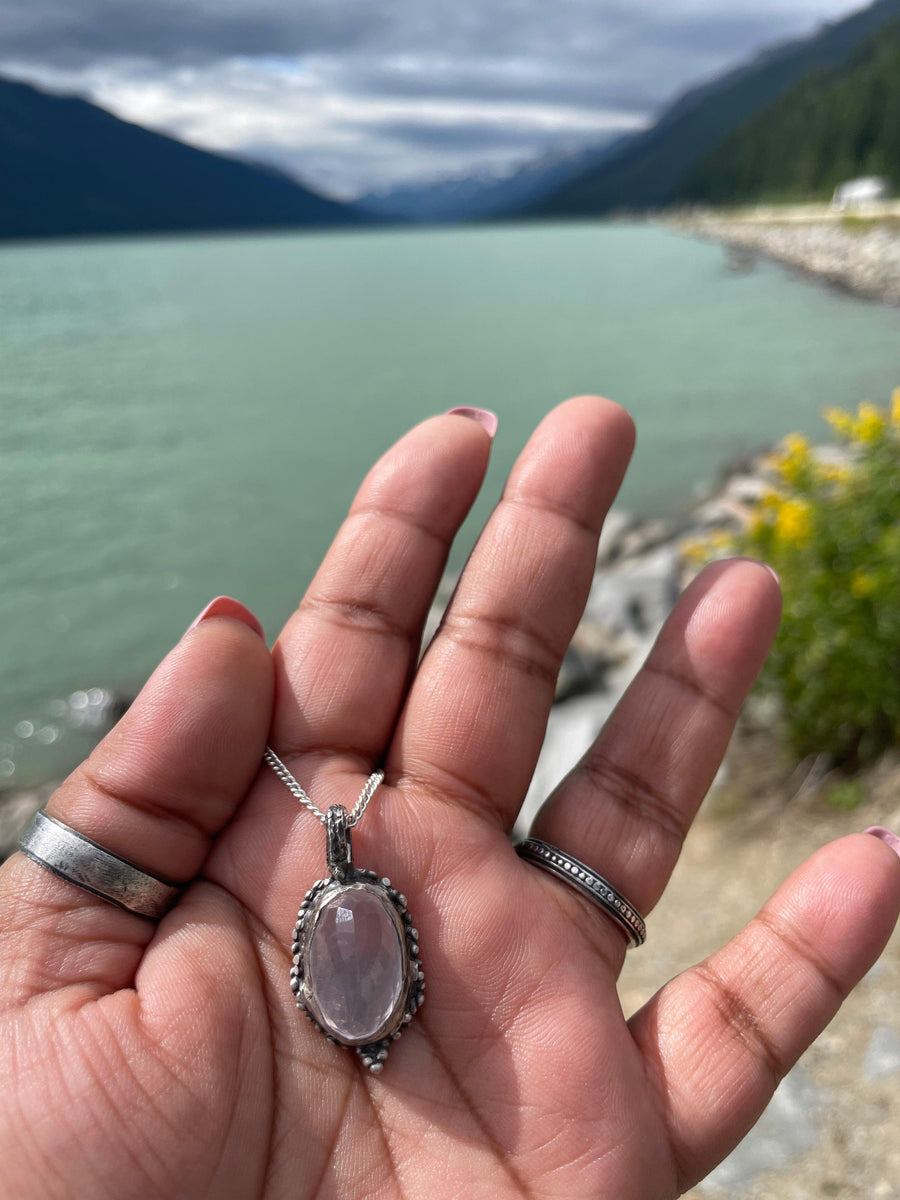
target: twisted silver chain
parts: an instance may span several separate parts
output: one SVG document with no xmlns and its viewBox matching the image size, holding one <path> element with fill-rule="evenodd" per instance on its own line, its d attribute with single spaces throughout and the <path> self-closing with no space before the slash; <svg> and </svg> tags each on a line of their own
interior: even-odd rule
<svg viewBox="0 0 900 1200">
<path fill-rule="evenodd" d="M 303 805 L 324 825 L 326 825 L 326 814 L 319 809 L 286 766 L 270 747 L 267 747 L 264 754 L 264 760 L 298 800 Z M 361 818 L 369 802 L 384 778 L 384 772 L 379 770 L 372 773 L 361 791 L 356 804 L 349 816 L 347 827 L 355 826 Z"/>
</svg>

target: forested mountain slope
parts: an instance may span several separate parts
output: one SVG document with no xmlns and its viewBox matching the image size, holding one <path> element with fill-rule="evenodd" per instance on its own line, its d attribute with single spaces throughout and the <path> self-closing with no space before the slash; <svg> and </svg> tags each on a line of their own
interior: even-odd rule
<svg viewBox="0 0 900 1200">
<path fill-rule="evenodd" d="M 359 223 L 362 219 L 351 208 L 320 196 L 277 171 L 194 148 L 176 140 L 129 123 L 80 98 L 50 95 L 23 83 L 0 78 L 0 237 L 33 237 L 121 233 L 245 229 Z"/>
<path fill-rule="evenodd" d="M 844 67 L 815 70 L 767 109 L 734 133 L 695 167 L 679 191 L 680 198 L 716 204 L 761 201 L 783 201 L 830 198 L 837 183 L 862 175 L 883 175 L 900 190 L 900 20 L 885 28 L 859 48 Z"/>
<path fill-rule="evenodd" d="M 813 70 L 844 65 L 861 44 L 900 15 L 900 0 L 878 0 L 867 8 L 825 28 L 812 37 L 767 51 L 746 65 L 709 84 L 693 89 L 666 111 L 651 129 L 632 138 L 620 153 L 561 188 L 529 210 L 532 215 L 557 216 L 598 214 L 617 209 L 642 209 L 666 206 L 679 198 L 696 166 L 725 140 Z"/>
</svg>

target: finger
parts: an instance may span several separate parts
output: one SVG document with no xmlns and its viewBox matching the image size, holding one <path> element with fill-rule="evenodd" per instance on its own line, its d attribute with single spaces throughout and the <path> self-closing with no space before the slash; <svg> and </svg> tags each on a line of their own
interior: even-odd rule
<svg viewBox="0 0 900 1200">
<path fill-rule="evenodd" d="M 574 399 L 558 407 L 541 423 L 514 467 L 501 500 L 477 544 L 437 633 L 418 670 L 388 762 L 388 772 L 401 772 L 406 781 L 451 795 L 504 827 L 513 824 L 539 753 L 561 660 L 584 608 L 595 566 L 597 542 L 603 518 L 619 486 L 633 446 L 633 424 L 624 410 L 610 401 L 591 396 Z"/>
<path fill-rule="evenodd" d="M 629 1022 L 632 1033 L 644 1055 L 660 1112 L 666 1117 L 671 1155 L 679 1177 L 678 1195 L 708 1173 L 748 1131 L 771 1098 L 779 1081 L 835 1014 L 845 997 L 882 952 L 900 913 L 900 859 L 887 845 L 860 833 L 826 846 L 799 868 L 732 943 L 667 985 Z"/>
<path fill-rule="evenodd" d="M 281 634 L 275 649 L 278 701 L 273 731 L 275 749 L 287 762 L 299 753 L 322 752 L 333 762 L 335 753 L 350 757 L 352 770 L 369 772 L 373 761 L 380 759 L 395 721 L 411 670 L 418 655 L 423 626 L 444 567 L 451 542 L 477 494 L 487 466 L 494 421 L 480 410 L 466 410 L 478 419 L 449 414 L 430 419 L 412 430 L 384 455 L 365 479 L 346 519 L 298 609 Z M 304 768 L 308 779 L 315 773 L 312 764 Z"/>
<path fill-rule="evenodd" d="M 419 652 L 422 631 L 452 540 L 476 495 L 486 469 L 496 418 L 474 409 L 475 416 L 450 413 L 427 420 L 408 433 L 379 460 L 364 481 L 333 544 L 297 610 L 283 630 L 274 651 L 277 697 L 270 744 L 322 811 L 335 802 L 352 806 L 367 776 L 382 757 Z M 220 839 L 205 869 L 210 879 L 225 886 L 281 938 L 297 908 L 297 882 L 322 870 L 321 829 L 269 770 L 225 836 Z M 364 844 L 373 822 L 367 818 L 354 850 Z M 385 809 L 387 788 L 379 792 L 378 811 Z"/>
<path fill-rule="evenodd" d="M 122 720 L 51 798 L 48 813 L 146 872 L 179 883 L 194 878 L 206 858 L 211 840 L 231 817 L 258 770 L 270 720 L 272 697 L 272 663 L 255 618 L 237 602 L 221 598 L 211 604 L 154 673 Z M 150 920 L 127 912 L 56 876 L 20 853 L 8 860 L 0 876 L 0 972 L 4 973 L 0 994 L 8 1005 L 70 983 L 89 984 L 106 991 L 130 984 L 143 949 L 157 927 Z"/>
<path fill-rule="evenodd" d="M 572 854 L 600 872 L 644 914 L 658 901 L 678 858 L 686 832 L 720 764 L 743 700 L 757 675 L 776 632 L 780 611 L 780 593 L 772 571 L 757 562 L 740 559 L 715 564 L 704 571 L 683 594 L 659 635 L 653 649 L 591 749 L 540 810 L 534 824 L 534 835 Z M 601 936 L 620 962 L 624 943 L 617 929 L 604 920 Z"/>
</svg>

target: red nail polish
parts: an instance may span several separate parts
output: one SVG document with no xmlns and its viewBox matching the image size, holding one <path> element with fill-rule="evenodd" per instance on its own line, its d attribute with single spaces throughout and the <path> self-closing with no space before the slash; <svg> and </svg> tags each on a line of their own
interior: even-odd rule
<svg viewBox="0 0 900 1200">
<path fill-rule="evenodd" d="M 497 432 L 499 420 L 496 414 L 489 410 L 474 407 L 460 406 L 448 410 L 446 415 L 458 415 L 473 420 L 482 426 L 492 440 Z"/>
<path fill-rule="evenodd" d="M 238 601 L 228 596 L 219 596 L 210 602 L 194 620 L 188 628 L 188 633 L 206 620 L 215 617 L 227 617 L 238 620 L 244 624 L 265 641 L 264 631 L 259 621 L 249 609 Z"/>
<path fill-rule="evenodd" d="M 884 827 L 876 826 L 866 828 L 865 833 L 878 838 L 884 842 L 900 857 L 900 837 L 896 834 Z"/>
</svg>

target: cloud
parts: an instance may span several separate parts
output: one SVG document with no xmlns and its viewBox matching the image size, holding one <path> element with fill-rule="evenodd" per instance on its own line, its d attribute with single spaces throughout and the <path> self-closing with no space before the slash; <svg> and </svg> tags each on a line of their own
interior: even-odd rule
<svg viewBox="0 0 900 1200">
<path fill-rule="evenodd" d="M 277 0 L 156 0 L 151 5 L 138 0 L 74 0 L 54 3 L 8 0 L 0 17 L 0 42 L 9 58 L 20 60 L 38 59 L 49 65 L 68 68 L 86 67 L 111 58 L 145 58 L 164 63 L 202 63 L 235 56 L 260 56 L 285 52 L 299 54 L 351 49 L 378 36 L 383 24 L 377 5 L 363 0 L 302 0 L 296 3 Z"/>
<path fill-rule="evenodd" d="M 179 136 L 199 146 L 269 160 L 292 172 L 302 174 L 344 195 L 362 190 L 373 180 L 416 178 L 424 173 L 455 173 L 465 168 L 467 159 L 480 168 L 506 168 L 547 148 L 595 143 L 626 129 L 642 128 L 646 118 L 631 112 L 558 104 L 539 99 L 480 99 L 454 94 L 383 94 L 340 86 L 340 64 L 326 57 L 292 62 L 239 59 L 162 71 L 154 64 L 139 60 L 112 63 L 92 70 L 45 69 L 42 80 L 58 90 L 90 91 L 94 99 L 130 121 Z"/>
<path fill-rule="evenodd" d="M 732 0 L 725 10 L 717 0 L 574 0 L 550 5 L 544 0 L 360 0 L 153 0 L 7 0 L 0 15 L 0 40 L 8 57 L 73 68 L 88 66 L 111 57 L 144 57 L 167 63 L 199 63 L 222 58 L 279 55 L 290 56 L 365 50 L 379 56 L 440 47 L 450 58 L 490 57 L 598 62 L 608 51 L 633 50 L 661 38 L 696 52 L 737 54 L 746 42 L 780 36 L 859 6 L 849 0 Z"/>
<path fill-rule="evenodd" d="M 557 145 L 570 150 L 643 125 L 652 113 L 684 87 L 742 59 L 764 43 L 809 30 L 820 20 L 852 10 L 847 0 L 735 0 L 724 10 L 718 0 L 465 0 L 222 0 L 66 0 L 8 0 L 0 16 L 1 69 L 58 90 L 78 91 L 124 117 L 207 147 L 267 158 L 328 188 L 345 194 L 390 182 L 464 169 L 505 166 Z"/>
</svg>

